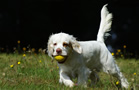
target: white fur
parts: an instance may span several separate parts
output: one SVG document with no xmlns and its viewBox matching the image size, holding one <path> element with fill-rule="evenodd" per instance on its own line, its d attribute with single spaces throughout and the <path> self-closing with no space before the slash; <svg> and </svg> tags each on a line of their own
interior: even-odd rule
<svg viewBox="0 0 139 90">
<path fill-rule="evenodd" d="M 99 30 L 97 37 L 97 41 L 101 41 L 104 42 L 104 36 L 108 36 L 109 34 L 105 32 L 107 32 L 111 30 L 112 18 L 112 14 L 108 12 L 108 10 L 106 6 L 108 6 L 106 5 L 108 4 L 104 5 L 101 11 L 101 20 Z"/>
<path fill-rule="evenodd" d="M 60 33 L 51 35 L 48 42 L 48 53 L 53 59 L 53 56 L 59 55 L 56 51 L 58 48 L 62 50 L 62 51 L 60 54 L 60 55 L 67 56 L 66 61 L 63 63 L 58 63 L 60 70 L 59 72 L 60 76 L 59 82 L 62 83 L 63 83 L 67 86 L 72 87 L 74 86 L 74 81 L 73 83 L 72 78 L 78 78 L 78 85 L 82 85 L 86 87 L 87 85 L 87 80 L 90 78 L 92 80 L 92 84 L 99 80 L 99 78 L 96 72 L 102 70 L 107 73 L 117 77 L 121 82 L 121 85 L 126 88 L 128 88 L 129 85 L 127 81 L 120 71 L 118 67 L 115 62 L 113 57 L 106 47 L 106 46 L 104 43 L 104 37 L 107 32 L 110 31 L 112 21 L 112 14 L 108 12 L 106 5 L 104 5 L 101 12 L 101 22 L 99 30 L 97 37 L 97 41 L 77 41 L 76 38 L 71 35 L 64 33 Z M 70 46 L 65 47 L 64 48 L 63 43 L 66 43 Z"/>
</svg>

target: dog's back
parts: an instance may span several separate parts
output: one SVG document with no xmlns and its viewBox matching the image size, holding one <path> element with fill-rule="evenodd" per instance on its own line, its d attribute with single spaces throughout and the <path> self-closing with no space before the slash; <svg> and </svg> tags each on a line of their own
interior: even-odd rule
<svg viewBox="0 0 139 90">
<path fill-rule="evenodd" d="M 95 66 L 98 67 L 98 63 L 99 64 L 103 63 L 100 61 L 104 60 L 102 61 L 106 61 L 101 58 L 101 57 L 105 58 L 109 53 L 110 55 L 110 53 L 106 47 L 106 45 L 104 43 L 104 37 L 108 36 L 110 34 L 106 33 L 111 30 L 112 18 L 112 14 L 110 13 L 109 12 L 106 6 L 108 6 L 106 5 L 108 4 L 104 5 L 101 11 L 101 20 L 99 29 L 97 37 L 97 41 L 87 41 L 79 42 L 83 50 L 82 54 L 83 58 L 86 58 L 83 60 L 87 60 L 85 61 L 87 65 L 88 66 L 94 68 Z M 89 65 L 92 64 L 93 61 L 96 65 L 92 66 L 94 65 Z"/>
<path fill-rule="evenodd" d="M 110 53 L 106 47 L 104 43 L 97 41 L 86 41 L 84 42 L 79 42 L 82 48 L 82 58 L 85 58 L 82 60 L 86 60 L 83 62 L 85 62 L 88 67 L 88 68 L 93 69 L 97 69 L 98 71 L 102 69 L 101 67 L 102 65 L 100 64 L 108 59 L 103 59 L 108 56 L 107 55 Z M 94 63 L 96 64 L 91 64 Z"/>
</svg>

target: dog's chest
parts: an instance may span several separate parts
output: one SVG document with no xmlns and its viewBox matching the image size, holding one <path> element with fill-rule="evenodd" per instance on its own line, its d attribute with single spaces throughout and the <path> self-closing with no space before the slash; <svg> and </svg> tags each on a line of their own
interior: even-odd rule
<svg viewBox="0 0 139 90">
<path fill-rule="evenodd" d="M 67 73 L 70 77 L 75 78 L 76 78 L 78 72 L 78 68 L 77 67 L 65 66 L 64 65 L 59 68 L 63 69 L 61 70 Z"/>
</svg>

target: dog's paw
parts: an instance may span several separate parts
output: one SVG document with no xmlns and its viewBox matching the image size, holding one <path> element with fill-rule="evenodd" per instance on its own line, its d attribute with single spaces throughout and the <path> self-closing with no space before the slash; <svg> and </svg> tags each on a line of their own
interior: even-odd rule
<svg viewBox="0 0 139 90">
<path fill-rule="evenodd" d="M 69 87 L 73 87 L 74 85 L 75 84 L 71 81 L 68 81 L 64 82 L 65 85 Z"/>
<path fill-rule="evenodd" d="M 129 85 L 129 84 L 126 80 L 125 82 L 121 82 L 122 86 L 123 87 L 127 89 L 128 89 Z"/>
<path fill-rule="evenodd" d="M 72 87 L 76 84 L 72 83 L 71 83 L 67 86 Z"/>
</svg>

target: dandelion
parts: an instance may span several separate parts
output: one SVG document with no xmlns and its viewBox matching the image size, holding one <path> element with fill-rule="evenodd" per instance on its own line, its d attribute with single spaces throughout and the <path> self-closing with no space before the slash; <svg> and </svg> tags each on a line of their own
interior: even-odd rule
<svg viewBox="0 0 139 90">
<path fill-rule="evenodd" d="M 123 48 L 126 48 L 126 45 L 124 45 Z"/>
<path fill-rule="evenodd" d="M 59 69 L 59 67 L 56 68 Z"/>
<path fill-rule="evenodd" d="M 136 75 L 136 73 L 133 74 Z"/>
<path fill-rule="evenodd" d="M 39 60 L 40 63 L 43 61 Z"/>
<path fill-rule="evenodd" d="M 18 40 L 17 43 L 20 44 L 20 40 Z"/>
<path fill-rule="evenodd" d="M 15 65 L 10 65 L 11 68 L 15 67 L 13 66 Z"/>
<path fill-rule="evenodd" d="M 23 51 L 26 51 L 26 49 L 27 48 L 23 47 Z"/>
<path fill-rule="evenodd" d="M 22 63 L 20 61 L 16 64 L 20 65 Z"/>
<path fill-rule="evenodd" d="M 122 51 L 119 49 L 116 51 L 119 53 Z"/>
<path fill-rule="evenodd" d="M 117 53 L 116 51 L 116 55 L 119 55 L 118 51 Z"/>
<path fill-rule="evenodd" d="M 23 57 L 27 56 L 25 55 L 27 54 L 23 54 Z"/>
<path fill-rule="evenodd" d="M 120 56 L 123 57 L 123 55 Z"/>
<path fill-rule="evenodd" d="M 110 53 L 112 54 L 113 57 L 114 55 L 114 53 Z"/>
<path fill-rule="evenodd" d="M 118 82 L 117 80 L 116 85 L 119 85 L 119 81 Z"/>
</svg>

